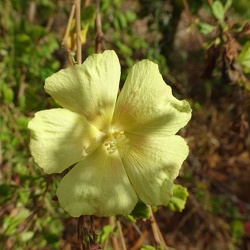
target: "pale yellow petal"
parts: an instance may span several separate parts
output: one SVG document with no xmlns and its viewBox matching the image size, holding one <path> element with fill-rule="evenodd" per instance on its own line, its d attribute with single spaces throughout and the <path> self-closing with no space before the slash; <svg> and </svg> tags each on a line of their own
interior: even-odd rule
<svg viewBox="0 0 250 250">
<path fill-rule="evenodd" d="M 57 194 L 59 201 L 64 209 L 73 217 L 77 217 L 82 215 L 110 216 L 115 215 L 129 215 L 138 201 L 137 196 L 134 191 L 127 176 L 120 158 L 118 152 L 111 154 L 107 154 L 106 150 L 102 147 L 99 147 L 96 151 L 77 164 L 73 168 L 61 181 L 57 190 Z"/>
<path fill-rule="evenodd" d="M 172 195 L 173 183 L 179 172 L 179 170 L 183 162 L 186 158 L 188 154 L 188 147 L 184 139 L 177 135 L 166 137 L 156 138 L 139 136 L 126 133 L 126 136 L 129 140 L 129 149 L 122 159 L 125 169 L 132 184 L 140 200 L 141 200 L 148 205 L 167 205 Z"/>
<path fill-rule="evenodd" d="M 173 135 L 180 129 L 186 125 L 191 116 L 191 109 L 187 101 L 180 101 L 173 96 L 171 88 L 165 83 L 160 73 L 159 74 L 158 65 L 148 60 L 143 60 L 134 66 L 129 73 L 124 86 L 119 96 L 114 115 L 113 122 L 112 122 L 114 126 L 126 131 L 139 135 L 143 135 L 148 134 L 156 136 L 164 136 Z"/>
<path fill-rule="evenodd" d="M 118 58 L 114 51 L 106 51 L 101 54 L 95 54 L 88 57 L 82 65 L 75 65 L 62 70 L 46 79 L 45 84 L 45 90 L 63 107 L 83 115 L 93 124 L 99 129 L 106 132 L 111 121 L 117 96 L 119 86 L 120 74 L 120 66 Z"/>
<path fill-rule="evenodd" d="M 36 163 L 47 173 L 59 173 L 61 172 L 73 164 L 83 159 L 87 155 L 95 150 L 102 142 L 105 134 L 97 129 L 84 118 L 83 116 L 65 109 L 52 109 L 50 110 L 41 111 L 36 113 L 34 118 L 29 122 L 28 127 L 31 132 L 30 147 L 31 153 Z"/>
</svg>

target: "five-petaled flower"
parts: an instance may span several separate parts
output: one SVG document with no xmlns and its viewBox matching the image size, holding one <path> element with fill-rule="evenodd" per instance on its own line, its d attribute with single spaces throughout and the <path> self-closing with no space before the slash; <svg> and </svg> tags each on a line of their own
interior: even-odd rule
<svg viewBox="0 0 250 250">
<path fill-rule="evenodd" d="M 173 97 L 171 89 L 163 80 L 156 64 L 148 60 L 142 60 L 134 65 L 128 75 L 122 90 L 117 99 L 120 77 L 120 65 L 116 53 L 112 51 L 105 51 L 105 53 L 90 55 L 82 65 L 75 65 L 59 71 L 46 79 L 45 84 L 45 89 L 62 108 L 58 108 L 37 112 L 27 127 L 31 130 L 30 148 L 35 161 L 47 173 L 61 173 L 69 167 L 74 165 L 72 169 L 63 177 L 57 189 L 57 196 L 63 208 L 72 216 L 88 215 L 105 216 L 130 214 L 139 200 L 148 205 L 167 205 L 172 195 L 173 181 L 177 177 L 180 168 L 188 153 L 188 147 L 184 139 L 177 135 L 178 130 L 185 126 L 191 117 L 191 109 L 187 101 L 180 101 Z"/>
</svg>

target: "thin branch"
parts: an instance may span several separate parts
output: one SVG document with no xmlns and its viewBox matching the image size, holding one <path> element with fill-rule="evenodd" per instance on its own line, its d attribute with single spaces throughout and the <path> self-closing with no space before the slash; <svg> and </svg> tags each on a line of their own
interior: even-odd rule
<svg viewBox="0 0 250 250">
<path fill-rule="evenodd" d="M 75 3 L 73 3 L 71 9 L 70 15 L 68 21 L 66 29 L 61 45 L 62 47 L 66 47 L 67 49 L 67 43 L 71 27 L 72 22 L 75 12 Z"/>
<path fill-rule="evenodd" d="M 158 244 L 164 247 L 165 250 L 169 250 L 169 249 L 162 235 L 157 223 L 153 214 L 152 208 L 150 206 L 150 211 L 151 217 L 150 215 L 151 226 L 154 236 L 155 239 L 157 244 Z"/>
<path fill-rule="evenodd" d="M 113 232 L 111 238 L 112 242 L 113 250 L 118 250 L 120 249 L 119 246 L 117 238 L 114 234 Z M 109 224 L 111 225 L 112 229 L 113 231 L 115 227 L 115 218 L 114 216 L 110 216 L 109 219 Z"/>
<path fill-rule="evenodd" d="M 208 4 L 211 6 L 213 4 L 213 0 L 207 0 Z"/>
<path fill-rule="evenodd" d="M 68 47 L 68 42 L 67 44 L 68 40 L 70 31 L 72 22 L 75 12 L 75 3 L 72 3 L 71 11 L 70 14 L 67 25 L 66 29 L 61 45 L 64 49 L 65 47 L 66 53 L 67 51 L 68 60 L 71 65 L 73 64 L 72 62 L 71 55 L 70 51 Z"/>
<path fill-rule="evenodd" d="M 31 25 L 35 24 L 34 23 L 35 18 L 36 14 L 36 3 L 35 1 L 31 1 L 29 7 L 28 18 L 30 26 Z"/>
<path fill-rule="evenodd" d="M 187 0 L 183 0 L 183 3 L 185 11 L 189 20 L 190 24 L 194 24 L 194 30 L 196 34 L 196 36 L 201 46 L 203 46 L 203 39 L 201 35 L 198 30 L 194 21 L 194 19 L 190 10 Z"/>
<path fill-rule="evenodd" d="M 18 91 L 17 98 L 18 100 L 24 96 L 24 92 L 26 87 L 25 78 L 26 80 L 26 71 L 27 70 L 23 69 L 24 72 L 21 74 L 20 83 Z"/>
<path fill-rule="evenodd" d="M 148 236 L 149 232 L 148 234 L 148 231 L 144 231 L 140 236 L 140 237 L 134 244 L 130 249 L 131 250 L 136 250 L 141 249 L 141 247 L 143 244 L 145 240 Z"/>
<path fill-rule="evenodd" d="M 89 4 L 90 0 L 85 0 L 83 3 L 83 9 L 87 7 L 90 3 Z"/>
<path fill-rule="evenodd" d="M 116 221 L 118 229 L 121 241 L 122 247 L 123 250 L 127 250 L 123 234 L 121 225 L 120 220 L 117 220 L 117 223 Z"/>
<path fill-rule="evenodd" d="M 82 62 L 82 56 L 81 39 L 81 0 L 75 0 L 76 16 L 76 35 L 77 51 L 77 59 L 76 57 L 77 64 L 81 64 Z"/>
</svg>

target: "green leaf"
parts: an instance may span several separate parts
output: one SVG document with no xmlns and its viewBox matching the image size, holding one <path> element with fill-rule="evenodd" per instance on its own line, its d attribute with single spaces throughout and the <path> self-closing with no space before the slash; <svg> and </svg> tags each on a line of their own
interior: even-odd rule
<svg viewBox="0 0 250 250">
<path fill-rule="evenodd" d="M 45 7 L 50 8 L 52 11 L 55 7 L 55 3 L 54 5 L 53 1 L 49 0 L 42 0 L 38 3 Z"/>
<path fill-rule="evenodd" d="M 130 215 L 136 218 L 149 218 L 150 216 L 150 209 L 146 204 L 141 201 L 138 201 L 138 202 L 133 210 Z"/>
<path fill-rule="evenodd" d="M 31 118 L 24 116 L 26 115 L 21 115 L 16 119 L 16 123 L 19 129 L 27 129 L 28 123 L 31 119 Z"/>
<path fill-rule="evenodd" d="M 240 63 L 243 69 L 244 73 L 249 74 L 250 72 L 250 41 L 249 41 L 245 43 L 240 54 L 239 55 L 237 59 Z"/>
<path fill-rule="evenodd" d="M 127 221 L 134 223 L 136 223 L 136 219 L 131 215 L 127 215 L 125 216 L 124 216 Z"/>
<path fill-rule="evenodd" d="M 48 35 L 47 37 L 46 35 L 47 42 L 41 45 L 37 50 L 38 55 L 43 58 L 44 57 L 51 60 L 52 54 L 59 46 L 59 45 L 54 35 Z M 39 71 L 40 73 L 40 70 Z"/>
<path fill-rule="evenodd" d="M 128 25 L 127 19 L 125 15 L 121 13 L 118 17 L 119 25 L 120 23 L 120 28 L 121 30 L 125 29 Z"/>
<path fill-rule="evenodd" d="M 23 232 L 19 233 L 18 238 L 21 240 L 19 241 L 25 242 L 29 241 L 32 237 L 33 239 L 34 233 L 33 231 L 26 231 L 28 232 Z"/>
<path fill-rule="evenodd" d="M 29 198 L 30 194 L 27 189 L 19 189 L 17 192 L 20 203 L 24 205 L 26 204 Z"/>
<path fill-rule="evenodd" d="M 112 227 L 109 225 L 104 226 L 103 228 L 99 233 L 98 237 L 97 242 L 101 244 L 105 242 L 105 241 L 111 233 L 112 231 Z"/>
<path fill-rule="evenodd" d="M 211 25 L 207 23 L 201 22 L 200 21 L 197 25 L 199 30 L 202 34 L 206 35 L 212 32 L 216 27 Z"/>
<path fill-rule="evenodd" d="M 136 13 L 132 11 L 128 10 L 124 13 L 126 17 L 128 22 L 130 23 L 135 21 L 137 17 Z"/>
<path fill-rule="evenodd" d="M 29 210 L 24 208 L 23 208 L 14 216 L 9 216 L 4 218 L 3 223 L 3 227 L 5 235 L 10 235 L 16 232 L 17 229 L 19 224 L 25 221 L 29 215 Z"/>
<path fill-rule="evenodd" d="M 221 25 L 224 25 L 224 17 L 225 11 L 224 7 L 220 1 L 215 1 L 212 5 L 212 7 L 211 5 L 213 15 L 218 19 Z"/>
<path fill-rule="evenodd" d="M 7 86 L 7 85 L 3 83 L 1 87 L 1 89 L 3 100 L 5 104 L 9 104 L 13 102 L 14 97 L 14 93 L 12 89 Z"/>
<path fill-rule="evenodd" d="M 242 221 L 238 220 L 234 220 L 231 225 L 232 231 L 232 238 L 236 241 L 234 242 L 239 242 L 241 238 L 244 234 L 244 223 Z"/>
<path fill-rule="evenodd" d="M 174 184 L 173 192 L 173 196 L 172 196 L 170 201 L 168 205 L 167 206 L 168 209 L 172 211 L 176 211 L 181 212 L 185 207 L 186 201 L 188 196 L 188 192 L 186 188 L 180 185 Z"/>
<path fill-rule="evenodd" d="M 2 204 L 9 199 L 10 199 L 14 192 L 14 187 L 4 183 L 5 184 L 1 184 L 0 187 L 0 203 L 2 203 Z"/>
<path fill-rule="evenodd" d="M 36 43 L 41 39 L 46 36 L 48 32 L 47 31 L 45 28 L 38 25 L 34 25 L 30 27 L 29 26 L 28 33 L 31 38 L 32 38 L 32 42 L 35 43 Z"/>
<path fill-rule="evenodd" d="M 59 240 L 59 236 L 58 233 L 56 233 L 49 231 L 44 231 L 42 234 L 44 238 L 45 240 L 46 238 L 47 243 L 50 245 L 58 244 Z"/>
<path fill-rule="evenodd" d="M 227 1 L 224 7 L 224 11 L 226 14 L 226 12 L 231 6 L 233 2 L 233 0 L 227 0 Z"/>
<path fill-rule="evenodd" d="M 87 7 L 83 9 L 82 14 L 82 22 L 81 20 L 82 27 L 88 26 L 93 22 L 94 22 L 96 14 L 95 7 L 94 5 L 91 5 L 87 6 Z"/>
<path fill-rule="evenodd" d="M 149 245 L 144 245 L 146 246 L 141 246 L 143 247 L 139 250 L 155 250 L 155 248 L 154 247 Z"/>
</svg>

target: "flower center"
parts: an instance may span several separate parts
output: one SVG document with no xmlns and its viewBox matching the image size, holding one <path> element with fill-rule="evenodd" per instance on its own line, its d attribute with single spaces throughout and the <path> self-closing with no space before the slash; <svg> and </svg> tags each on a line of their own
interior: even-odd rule
<svg viewBox="0 0 250 250">
<path fill-rule="evenodd" d="M 124 131 L 119 131 L 121 132 L 114 132 L 108 135 L 108 137 L 104 143 L 104 145 L 109 154 L 115 153 L 117 149 L 118 150 L 121 157 L 123 157 L 126 152 L 128 151 L 129 147 L 128 143 L 129 141 L 124 134 Z"/>
</svg>

